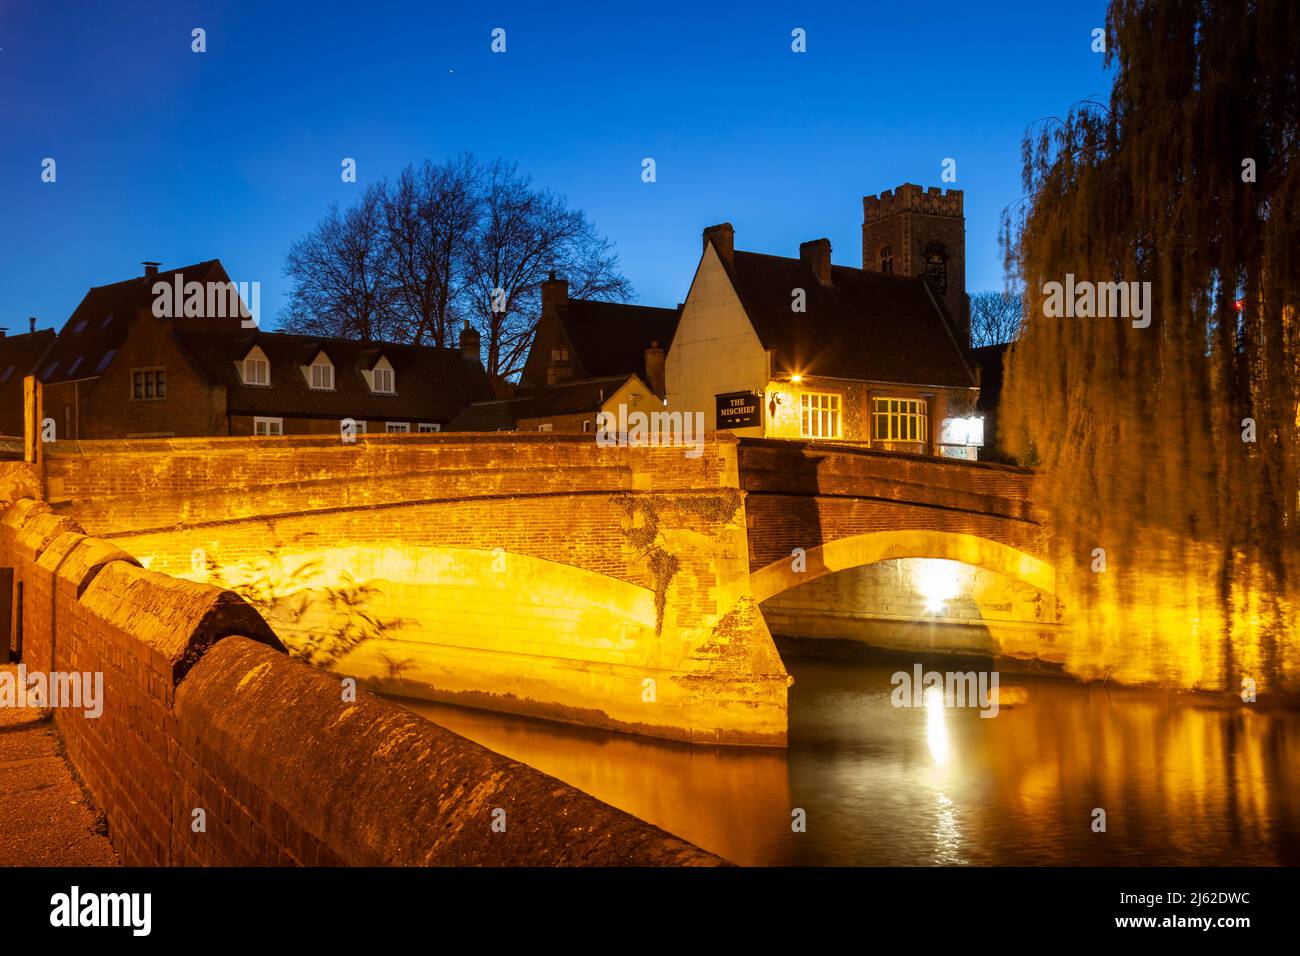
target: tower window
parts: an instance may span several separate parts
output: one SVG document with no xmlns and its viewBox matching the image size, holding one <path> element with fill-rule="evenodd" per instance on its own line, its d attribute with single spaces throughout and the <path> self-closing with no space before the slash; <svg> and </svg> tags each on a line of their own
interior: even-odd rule
<svg viewBox="0 0 1300 956">
<path fill-rule="evenodd" d="M 880 272 L 888 275 L 893 273 L 893 258 L 891 246 L 886 245 L 880 249 L 879 254 Z"/>
<path fill-rule="evenodd" d="M 947 286 L 947 264 L 948 258 L 943 244 L 938 242 L 930 242 L 926 248 L 925 254 L 927 274 L 941 294 L 946 292 Z"/>
</svg>

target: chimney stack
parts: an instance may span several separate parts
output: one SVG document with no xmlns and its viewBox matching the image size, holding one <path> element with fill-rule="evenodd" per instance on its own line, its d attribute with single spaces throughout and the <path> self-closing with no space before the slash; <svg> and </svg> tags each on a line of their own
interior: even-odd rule
<svg viewBox="0 0 1300 956">
<path fill-rule="evenodd" d="M 720 258 L 724 263 L 731 264 L 734 260 L 734 229 L 731 223 L 726 222 L 707 227 L 703 231 L 703 244 L 706 250 L 711 241 Z"/>
<path fill-rule="evenodd" d="M 477 365 L 481 365 L 480 335 L 466 320 L 459 336 L 459 349 L 466 360 Z"/>
<path fill-rule="evenodd" d="M 34 333 L 36 329 L 37 318 L 33 316 L 34 317 L 29 317 L 29 333 Z"/>
<path fill-rule="evenodd" d="M 652 341 L 649 348 L 645 349 L 645 361 L 646 383 L 659 398 L 665 398 L 665 350 L 659 345 L 658 341 Z"/>
<path fill-rule="evenodd" d="M 148 277 L 157 275 L 159 270 L 160 262 L 154 261 L 143 261 L 142 264 L 144 267 L 144 276 Z"/>
<path fill-rule="evenodd" d="M 557 312 L 566 308 L 568 301 L 568 284 L 567 279 L 557 278 L 555 272 L 551 271 L 548 279 L 542 283 L 542 310 L 543 314 Z"/>
<path fill-rule="evenodd" d="M 831 244 L 829 238 L 822 238 L 802 243 L 799 248 L 799 256 L 801 260 L 811 266 L 819 281 L 824 285 L 831 285 Z"/>
</svg>

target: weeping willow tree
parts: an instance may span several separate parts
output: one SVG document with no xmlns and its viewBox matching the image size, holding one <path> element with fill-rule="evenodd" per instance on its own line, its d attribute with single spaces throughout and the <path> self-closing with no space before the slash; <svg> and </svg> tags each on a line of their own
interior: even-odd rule
<svg viewBox="0 0 1300 956">
<path fill-rule="evenodd" d="M 1187 0 L 1114 0 L 1106 18 L 1106 63 L 1115 75 L 1109 103 L 1079 103 L 1063 118 L 1032 126 L 1023 145 L 1025 199 L 1007 212 L 1002 228 L 1008 271 L 1024 289 L 1026 327 L 1008 358 L 1000 427 L 1012 451 L 1041 470 L 1034 494 L 1051 527 L 1066 613 L 1075 628 L 1071 663 L 1087 675 L 1236 691 L 1250 678 L 1260 690 L 1297 689 L 1300 661 L 1297 626 L 1300 369 L 1300 219 L 1297 128 L 1300 6 L 1293 0 L 1191 2 Z M 1121 317 L 1059 317 L 1050 283 L 1069 283 L 1149 283 L 1149 318 Z"/>
</svg>

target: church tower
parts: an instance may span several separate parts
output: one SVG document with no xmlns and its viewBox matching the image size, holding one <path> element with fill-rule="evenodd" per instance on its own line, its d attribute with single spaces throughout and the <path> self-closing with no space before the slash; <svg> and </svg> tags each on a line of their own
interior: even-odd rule
<svg viewBox="0 0 1300 956">
<path fill-rule="evenodd" d="M 965 286 L 963 192 L 955 189 L 942 191 L 934 186 L 927 190 L 910 183 L 876 196 L 863 197 L 863 270 L 910 276 L 928 276 L 935 293 L 944 303 L 954 323 L 954 331 L 964 349 L 969 346 L 969 303 Z"/>
</svg>

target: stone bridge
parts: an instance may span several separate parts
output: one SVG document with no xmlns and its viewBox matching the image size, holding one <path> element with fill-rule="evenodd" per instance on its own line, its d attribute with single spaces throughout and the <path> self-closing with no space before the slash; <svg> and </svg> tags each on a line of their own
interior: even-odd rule
<svg viewBox="0 0 1300 956">
<path fill-rule="evenodd" d="M 947 558 L 1003 576 L 1053 608 L 1054 577 L 1028 500 L 1030 473 L 1019 469 L 795 442 L 738 440 L 726 433 L 709 436 L 702 455 L 689 459 L 680 448 L 599 448 L 588 437 L 547 434 L 362 436 L 349 445 L 332 436 L 55 443 L 46 447 L 42 491 L 54 511 L 134 556 L 146 568 L 189 580 L 247 588 L 284 644 L 317 649 L 320 635 L 345 633 L 361 603 L 365 621 L 380 622 L 374 637 L 320 663 L 388 692 L 685 740 L 779 746 L 785 742 L 788 677 L 759 603 L 777 604 L 837 572 L 903 559 Z"/>
</svg>

